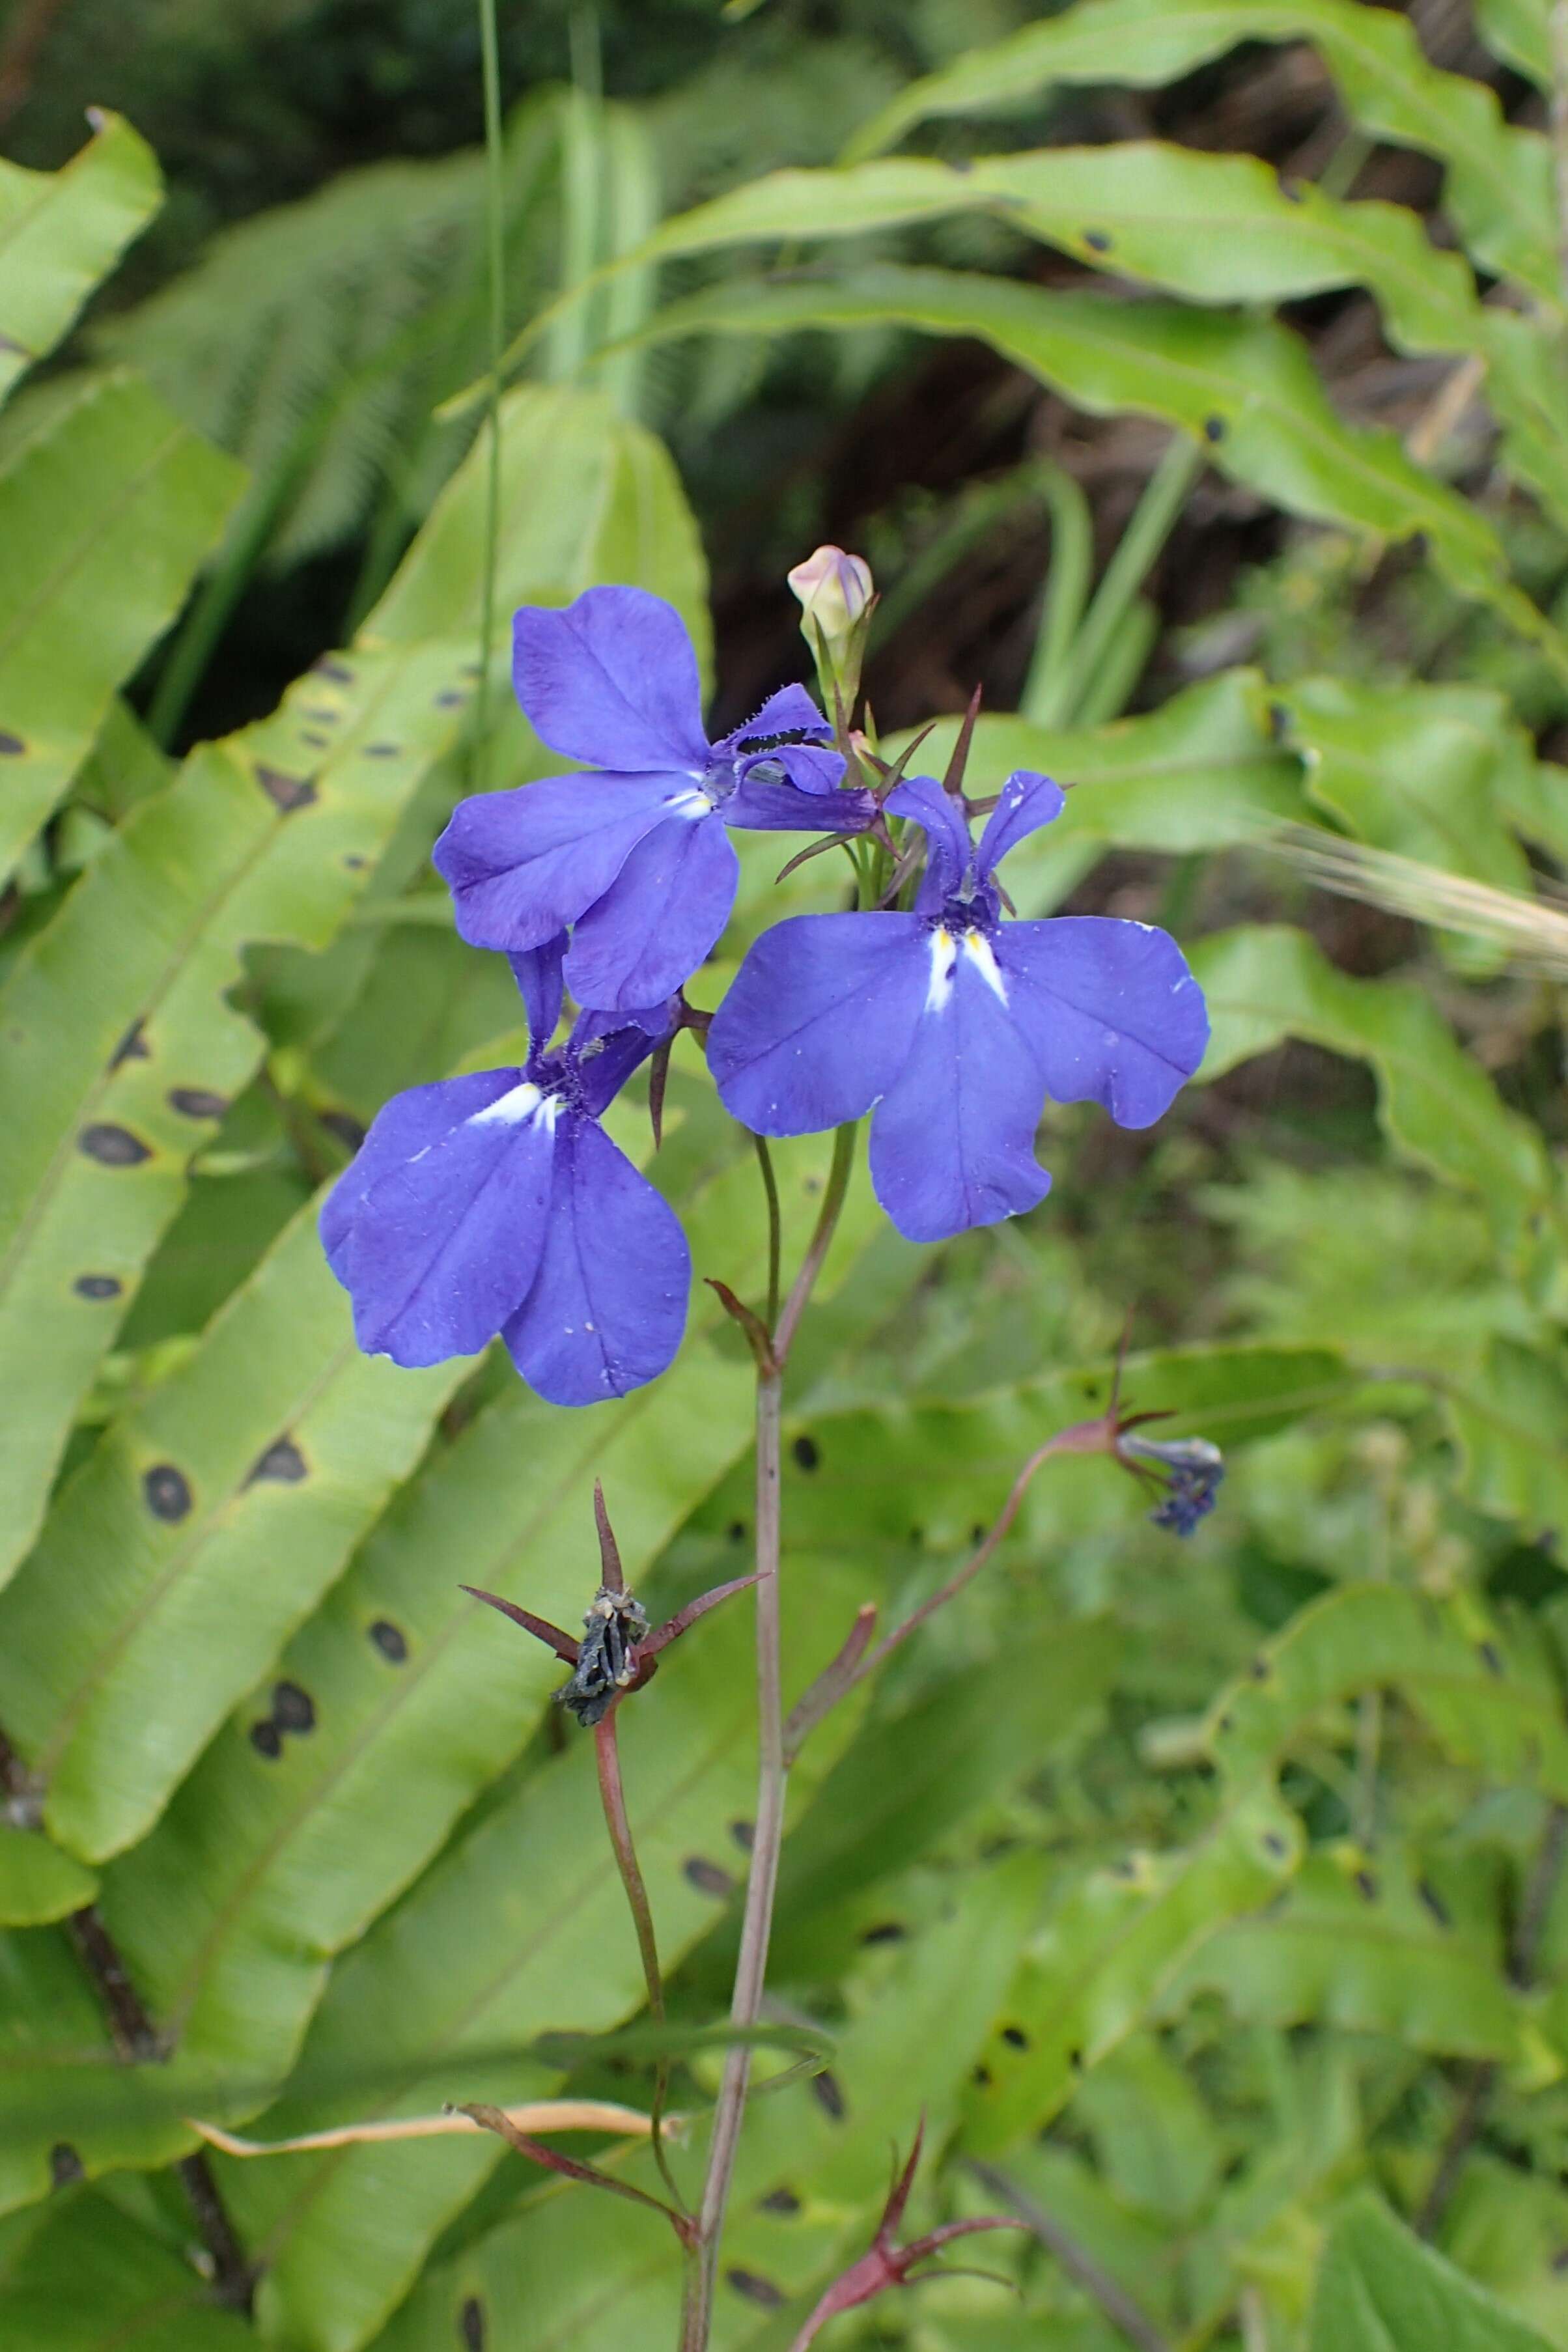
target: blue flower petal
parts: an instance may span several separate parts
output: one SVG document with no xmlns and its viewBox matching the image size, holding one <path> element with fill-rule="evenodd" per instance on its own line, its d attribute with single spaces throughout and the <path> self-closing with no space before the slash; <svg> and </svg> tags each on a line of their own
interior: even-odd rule
<svg viewBox="0 0 1568 2352">
<path fill-rule="evenodd" d="M 525 1007 L 532 1053 L 542 1053 L 552 1039 L 560 1016 L 563 992 L 563 963 L 568 942 L 567 934 L 562 930 L 540 947 L 510 954 L 508 960 Z"/>
<path fill-rule="evenodd" d="M 1031 772 L 1018 771 L 1009 776 L 984 828 L 976 855 L 979 877 L 988 879 L 1001 861 L 1029 835 L 1058 819 L 1065 806 L 1065 795 L 1053 780 Z"/>
<path fill-rule="evenodd" d="M 684 624 L 671 604 L 646 591 L 624 585 L 590 588 L 563 610 L 525 606 L 514 617 L 513 681 L 518 699 L 540 739 L 563 755 L 620 772 L 669 769 L 701 772 L 708 756 L 696 656 Z"/>
<path fill-rule="evenodd" d="M 515 1069 L 479 1074 L 409 1090 L 385 1105 L 322 1210 L 321 1234 L 331 1268 L 351 1294 L 357 1342 L 366 1353 L 384 1353 L 407 1368 L 477 1352 L 500 1329 L 533 1282 L 545 1245 L 558 1105 Z"/>
<path fill-rule="evenodd" d="M 689 1253 L 675 1213 L 592 1121 L 569 1114 L 561 1120 L 544 1254 L 532 1286 L 502 1334 L 519 1370 L 540 1394 L 556 1405 L 577 1406 L 621 1396 L 658 1376 L 676 1356 L 684 1329 L 690 1278 Z"/>
<path fill-rule="evenodd" d="M 672 996 L 705 959 L 724 929 L 733 904 L 740 864 L 721 821 L 705 812 L 694 819 L 679 817 L 658 825 L 629 853 L 616 879 L 585 912 L 577 926 L 565 966 L 566 982 L 579 1003 L 607 1011 L 644 1007 Z"/>
<path fill-rule="evenodd" d="M 933 779 L 920 777 L 906 779 L 889 794 L 885 806 L 890 814 L 911 819 L 925 829 L 928 839 L 927 864 L 917 905 L 922 913 L 936 913 L 946 898 L 959 888 L 973 855 L 968 825 L 962 803 Z"/>
<path fill-rule="evenodd" d="M 870 1167 L 875 1194 L 900 1232 L 914 1243 L 936 1242 L 1035 1207 L 1049 1189 L 1050 1179 L 1033 1156 L 1044 1088 L 1035 1055 L 1013 1019 L 991 944 L 978 929 L 966 933 L 928 931 L 928 994 L 903 1069 L 873 1116 L 870 1138 Z"/>
<path fill-rule="evenodd" d="M 452 891 L 459 935 L 475 946 L 509 950 L 535 949 L 576 920 L 607 891 L 639 841 L 697 795 L 689 775 L 667 772 L 561 777 L 461 801 L 436 845 L 432 861 Z"/>
<path fill-rule="evenodd" d="M 723 817 L 731 827 L 769 831 L 826 832 L 848 835 L 863 833 L 875 820 L 878 805 L 872 793 L 859 787 L 843 791 L 826 786 L 800 790 L 794 782 L 765 782 L 756 772 L 765 762 L 754 762 L 723 808 Z"/>
<path fill-rule="evenodd" d="M 1013 1014 L 1033 1049 L 1048 1095 L 1059 1103 L 1096 1099 L 1125 1128 L 1142 1128 L 1159 1118 L 1204 1058 L 1209 1025 L 1202 994 L 1174 941 L 1164 931 L 1124 919 L 1085 917 L 1005 924 L 994 939 L 996 959 L 1008 988 Z"/>
<path fill-rule="evenodd" d="M 742 756 L 754 741 L 785 734 L 807 734 L 825 744 L 831 744 L 833 729 L 805 688 L 794 682 L 771 695 L 752 719 L 714 745 L 715 752 L 734 757 Z"/>
<path fill-rule="evenodd" d="M 908 1055 L 927 988 L 926 928 L 916 916 L 889 912 L 796 917 L 775 926 L 752 945 L 709 1030 L 709 1059 L 722 1101 L 732 1115 L 758 1134 L 779 1136 L 815 1132 L 858 1118 L 893 1084 Z"/>
<path fill-rule="evenodd" d="M 573 1029 L 566 1051 L 576 1077 L 579 1107 L 596 1117 L 605 1109 L 641 1063 L 675 1034 L 679 1006 L 673 999 L 659 1006 L 616 1012 L 596 1011 L 581 1013 Z"/>
</svg>

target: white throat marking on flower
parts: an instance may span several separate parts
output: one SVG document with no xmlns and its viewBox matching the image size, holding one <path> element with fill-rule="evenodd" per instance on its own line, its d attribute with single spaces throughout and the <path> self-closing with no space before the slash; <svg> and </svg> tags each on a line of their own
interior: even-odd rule
<svg viewBox="0 0 1568 2352">
<path fill-rule="evenodd" d="M 545 1095 L 532 1081 L 525 1081 L 508 1091 L 473 1116 L 469 1123 L 515 1125 L 532 1119 L 544 1126 L 546 1131 L 552 1134 L 561 1108 L 561 1097 L 555 1094 Z"/>
<path fill-rule="evenodd" d="M 699 787 L 675 793 L 664 803 L 667 816 L 694 821 L 700 820 L 713 812 L 717 803 L 710 793 Z"/>
<path fill-rule="evenodd" d="M 939 1012 L 944 1007 L 952 991 L 956 962 L 953 936 L 945 927 L 940 926 L 931 933 L 930 941 L 931 971 L 925 1007 L 927 1013 Z"/>
<path fill-rule="evenodd" d="M 963 951 L 1001 1003 L 1005 1006 L 1008 1001 L 1006 988 L 988 939 L 976 929 L 972 929 L 964 934 Z"/>
</svg>

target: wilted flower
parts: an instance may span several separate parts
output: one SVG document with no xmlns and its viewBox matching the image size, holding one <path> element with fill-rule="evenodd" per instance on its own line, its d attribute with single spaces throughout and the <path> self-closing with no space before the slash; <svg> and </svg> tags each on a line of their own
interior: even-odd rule
<svg viewBox="0 0 1568 2352">
<path fill-rule="evenodd" d="M 819 632 L 831 655 L 841 650 L 853 627 L 870 604 L 874 592 L 871 571 L 865 560 L 827 543 L 787 573 L 788 583 L 803 608 L 802 633 L 815 650 Z"/>
<path fill-rule="evenodd" d="M 499 1332 L 524 1379 L 550 1402 L 576 1406 L 623 1395 L 658 1376 L 675 1356 L 683 1333 L 691 1272 L 688 1246 L 674 1212 L 605 1134 L 598 1118 L 637 1067 L 673 1032 L 677 1007 L 625 1014 L 583 1013 L 562 1049 L 548 1050 L 562 1008 L 563 937 L 510 961 L 527 1008 L 531 1042 L 527 1064 L 413 1088 L 386 1103 L 322 1210 L 321 1234 L 331 1268 L 351 1294 L 359 1346 L 415 1367 L 479 1351 Z"/>
<path fill-rule="evenodd" d="M 1213 1510 L 1226 1469 L 1220 1449 L 1204 1438 L 1158 1442 L 1121 1433 L 1115 1451 L 1130 1466 L 1159 1481 L 1163 1473 L 1163 1497 L 1150 1515 L 1152 1523 L 1184 1538 L 1192 1534 L 1201 1520 Z"/>
<path fill-rule="evenodd" d="M 486 1591 L 464 1585 L 458 1588 L 504 1615 L 550 1648 L 572 1669 L 571 1679 L 555 1693 L 556 1698 L 586 1728 L 599 1726 L 623 1692 L 637 1688 L 655 1674 L 658 1654 L 719 1603 L 759 1581 L 755 1575 L 731 1580 L 705 1591 L 651 1633 L 645 1611 L 627 1587 L 600 1484 L 595 1481 L 595 1511 L 600 1548 L 602 1580 L 584 1620 L 581 1641 L 520 1605 Z"/>
<path fill-rule="evenodd" d="M 826 721 L 800 685 L 774 693 L 749 724 L 710 745 L 703 730 L 697 659 L 680 615 L 659 597 L 629 586 L 591 588 L 563 610 L 524 606 L 514 617 L 514 677 L 519 701 L 542 740 L 594 769 L 460 802 L 435 849 L 435 864 L 452 889 L 460 935 L 475 945 L 510 951 L 531 950 L 575 925 L 564 978 L 578 1003 L 617 1011 L 658 1002 L 672 994 L 700 964 L 725 928 L 740 870 L 726 828 L 857 834 L 876 819 L 876 801 L 864 789 L 837 790 L 845 768 Z"/>
<path fill-rule="evenodd" d="M 1203 997 L 1178 948 L 1165 932 L 1138 922 L 1093 917 L 1004 922 L 995 867 L 1022 839 L 1060 814 L 1064 796 L 1049 779 L 1021 772 L 1008 779 L 975 850 L 961 802 L 925 777 L 899 784 L 885 805 L 925 828 L 928 862 L 914 910 L 806 916 L 787 919 L 753 943 L 709 1032 L 709 1058 L 727 1108 L 756 1133 L 784 1137 L 846 1124 L 873 1108 L 869 1160 L 875 1192 L 899 1230 L 914 1242 L 936 1241 L 1035 1207 L 1051 1183 L 1033 1155 L 1043 1100 L 1099 1100 L 1122 1127 L 1142 1128 L 1158 1118 L 1202 1059 L 1209 1032 Z"/>
</svg>

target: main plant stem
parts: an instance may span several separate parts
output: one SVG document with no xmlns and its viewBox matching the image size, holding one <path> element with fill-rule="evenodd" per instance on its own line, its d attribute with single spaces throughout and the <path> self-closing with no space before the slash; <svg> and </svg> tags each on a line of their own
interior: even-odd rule
<svg viewBox="0 0 1568 2352">
<path fill-rule="evenodd" d="M 756 1402 L 756 1641 L 758 1698 L 758 1790 L 751 1862 L 729 2022 L 738 2037 L 728 2052 L 714 2115 L 708 2168 L 699 2217 L 700 2272 L 683 2314 L 680 2352 L 705 2352 L 709 2338 L 720 2242 L 737 2156 L 751 2075 L 751 2033 L 760 2021 L 783 1836 L 786 1777 L 782 1687 L 782 1622 L 780 1586 L 783 1388 L 789 1351 L 829 1249 L 844 1203 L 853 1160 L 856 1129 L 839 1129 L 822 1205 L 808 1249 L 772 1336 L 771 1360 L 759 1367 Z"/>
</svg>

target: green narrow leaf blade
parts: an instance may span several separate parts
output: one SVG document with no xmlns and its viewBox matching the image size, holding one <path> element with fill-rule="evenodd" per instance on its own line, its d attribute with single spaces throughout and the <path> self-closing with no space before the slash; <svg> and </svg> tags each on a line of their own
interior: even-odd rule
<svg viewBox="0 0 1568 2352">
<path fill-rule="evenodd" d="M 93 138 L 61 171 L 48 175 L 0 161 L 0 402 L 25 370 L 49 352 L 66 332 L 89 293 L 110 271 L 121 252 L 157 210 L 162 199 L 162 179 L 151 150 L 127 121 L 114 114 L 95 114 Z"/>
</svg>

